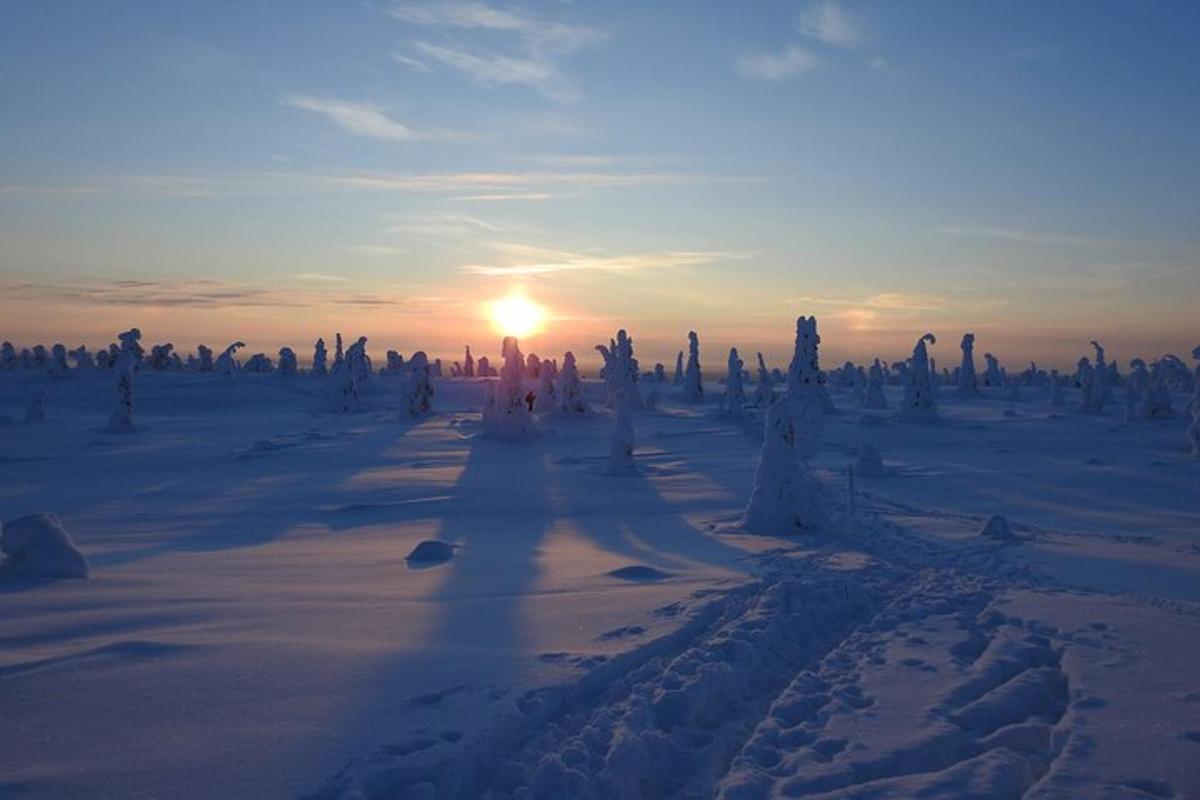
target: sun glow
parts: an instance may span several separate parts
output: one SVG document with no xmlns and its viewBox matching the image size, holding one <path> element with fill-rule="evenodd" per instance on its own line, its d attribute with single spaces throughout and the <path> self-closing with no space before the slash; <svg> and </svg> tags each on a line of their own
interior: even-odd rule
<svg viewBox="0 0 1200 800">
<path fill-rule="evenodd" d="M 487 312 L 496 331 L 505 336 L 525 337 L 538 332 L 542 329 L 546 318 L 545 309 L 522 294 L 514 293 L 487 303 Z"/>
</svg>

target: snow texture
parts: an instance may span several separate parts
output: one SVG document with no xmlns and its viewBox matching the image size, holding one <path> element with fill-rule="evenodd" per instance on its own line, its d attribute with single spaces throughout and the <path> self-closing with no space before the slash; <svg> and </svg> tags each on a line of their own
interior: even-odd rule
<svg viewBox="0 0 1200 800">
<path fill-rule="evenodd" d="M 13 574 L 33 577 L 54 578 L 87 578 L 90 570 L 88 561 L 76 547 L 57 516 L 42 512 L 9 520 L 4 523 L 0 543 L 0 552 L 5 557 L 0 566 L 0 577 Z"/>
</svg>

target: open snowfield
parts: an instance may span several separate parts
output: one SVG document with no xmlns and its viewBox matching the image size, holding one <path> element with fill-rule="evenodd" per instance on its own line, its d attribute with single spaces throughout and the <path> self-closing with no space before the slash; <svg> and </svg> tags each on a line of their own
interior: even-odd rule
<svg viewBox="0 0 1200 800">
<path fill-rule="evenodd" d="M 657 408 L 635 413 L 637 474 L 604 475 L 614 419 L 589 381 L 593 415 L 540 415 L 540 439 L 507 443 L 479 437 L 484 381 L 438 380 L 432 416 L 411 420 L 386 375 L 358 414 L 328 414 L 328 383 L 307 376 L 138 373 L 135 384 L 136 432 L 104 432 L 114 393 L 110 373 L 57 378 L 18 370 L 0 381 L 0 517 L 5 520 L 42 510 L 57 514 L 92 566 L 87 581 L 0 576 L 0 797 L 7 798 L 834 798 L 1200 798 L 1200 461 L 1186 451 L 1184 418 L 1125 424 L 1115 402 L 1102 417 L 1049 408 L 1041 392 L 960 402 L 942 389 L 940 425 L 899 423 L 891 411 L 862 412 L 836 390 L 815 461 L 836 513 L 824 532 L 785 540 L 743 534 L 734 527 L 749 497 L 763 432 L 761 411 L 736 421 L 719 415 L 716 401 L 685 405 L 667 385 Z M 846 481 L 860 445 L 878 447 L 887 473 Z M 418 564 L 405 558 L 424 539 L 456 546 L 448 562 Z M 1022 542 L 1004 543 L 977 535 L 990 515 L 1003 513 Z M 26 403 L 48 385 L 46 421 L 22 425 Z"/>
</svg>

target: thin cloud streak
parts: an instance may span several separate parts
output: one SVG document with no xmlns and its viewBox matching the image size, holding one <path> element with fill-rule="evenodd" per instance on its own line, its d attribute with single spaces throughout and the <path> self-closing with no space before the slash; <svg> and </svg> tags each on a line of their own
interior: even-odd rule
<svg viewBox="0 0 1200 800">
<path fill-rule="evenodd" d="M 768 53 L 748 54 L 739 57 L 736 62 L 737 73 L 745 78 L 779 81 L 816 68 L 820 63 L 819 58 L 806 49 L 798 45 L 791 45 L 779 53 Z"/>
<path fill-rule="evenodd" d="M 560 251 L 522 244 L 497 242 L 492 247 L 516 263 L 506 264 L 472 264 L 461 267 L 461 271 L 471 274 L 496 277 L 541 275 L 554 273 L 588 271 L 624 272 L 652 268 L 670 268 L 708 264 L 719 260 L 747 258 L 746 254 L 721 251 L 676 251 L 608 256 Z"/>
<path fill-rule="evenodd" d="M 358 103 L 341 100 L 303 95 L 293 95 L 284 100 L 285 105 L 317 114 L 324 117 L 334 125 L 353 135 L 388 141 L 407 141 L 420 138 L 420 135 L 404 124 L 388 116 L 383 109 L 371 103 Z"/>
</svg>

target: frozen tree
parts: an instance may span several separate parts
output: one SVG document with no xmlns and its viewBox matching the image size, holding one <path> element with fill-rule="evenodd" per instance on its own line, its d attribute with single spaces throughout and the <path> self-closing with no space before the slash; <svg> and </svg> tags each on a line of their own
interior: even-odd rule
<svg viewBox="0 0 1200 800">
<path fill-rule="evenodd" d="M 278 352 L 278 371 L 281 376 L 294 376 L 298 370 L 297 358 L 295 352 L 289 347 L 283 347 Z"/>
<path fill-rule="evenodd" d="M 1131 371 L 1125 383 L 1124 414 L 1125 420 L 1130 422 L 1138 420 L 1143 415 L 1150 385 L 1150 376 L 1143 359 L 1135 358 L 1130 363 Z"/>
<path fill-rule="evenodd" d="M 833 405 L 825 386 L 825 377 L 820 368 L 819 359 L 819 349 L 820 337 L 817 332 L 817 322 L 815 317 L 806 317 L 802 316 L 797 318 L 793 357 L 789 365 L 787 377 L 787 390 L 790 395 L 797 396 L 802 394 L 815 396 L 819 401 L 823 411 L 831 413 L 836 410 Z"/>
<path fill-rule="evenodd" d="M 575 357 L 572 352 L 565 352 L 563 366 L 558 378 L 557 389 L 560 410 L 566 413 L 586 413 L 590 410 L 583 392 L 583 385 L 578 372 Z"/>
<path fill-rule="evenodd" d="M 488 357 L 482 356 L 477 360 L 475 372 L 478 377 L 495 377 L 494 371 L 491 367 Z"/>
<path fill-rule="evenodd" d="M 245 347 L 245 343 L 241 341 L 236 341 L 226 348 L 217 359 L 214 368 L 217 373 L 223 375 L 232 375 L 240 370 L 241 366 L 235 355 L 239 349 Z"/>
<path fill-rule="evenodd" d="M 39 344 L 34 346 L 32 353 L 33 366 L 40 368 L 45 367 L 49 359 L 49 353 L 43 345 Z"/>
<path fill-rule="evenodd" d="M 533 380 L 539 378 L 541 369 L 541 359 L 534 353 L 529 353 L 526 358 L 525 375 Z"/>
<path fill-rule="evenodd" d="M 334 358 L 331 369 L 335 370 L 342 365 L 345 359 L 341 332 L 335 334 L 335 351 Z"/>
<path fill-rule="evenodd" d="M 676 362 L 672 383 L 675 385 L 682 385 L 684 382 L 684 365 L 683 352 L 682 350 L 678 352 Z"/>
<path fill-rule="evenodd" d="M 1018 380 L 1011 376 L 1005 375 L 1006 382 L 1005 389 L 1005 399 L 1009 402 L 1018 402 L 1021 400 L 1020 385 Z"/>
<path fill-rule="evenodd" d="M 471 353 L 470 347 L 469 345 L 465 347 L 465 355 L 463 365 L 463 377 L 467 378 L 471 378 L 475 377 L 475 361 Z"/>
<path fill-rule="evenodd" d="M 0 563 L 0 571 L 46 578 L 87 578 L 90 568 L 87 559 L 76 547 L 57 516 L 42 512 L 7 520 L 4 524 L 0 536 L 0 553 L 5 557 Z"/>
<path fill-rule="evenodd" d="M 170 357 L 174 348 L 173 343 L 152 345 L 149 357 L 147 361 L 149 367 L 156 372 L 166 371 L 171 365 L 171 361 Z"/>
<path fill-rule="evenodd" d="M 353 379 L 360 392 L 364 385 L 369 384 L 371 376 L 371 363 L 366 351 L 367 337 L 360 336 L 345 352 L 344 359 L 352 374 Z"/>
<path fill-rule="evenodd" d="M 1060 378 L 1058 370 L 1052 369 L 1049 376 L 1049 405 L 1052 407 L 1060 407 L 1065 405 L 1065 401 L 1062 390 L 1062 379 Z"/>
<path fill-rule="evenodd" d="M 639 410 L 644 407 L 637 385 L 639 373 L 638 363 L 633 354 L 633 341 L 623 329 L 618 331 L 616 339 L 610 340 L 610 346 L 597 345 L 596 349 L 601 355 L 605 364 L 603 371 L 605 402 L 615 406 L 617 393 L 625 392 L 632 407 Z"/>
<path fill-rule="evenodd" d="M 259 352 L 252 355 L 243 366 L 243 371 L 254 374 L 270 373 L 275 369 L 270 358 L 264 353 Z"/>
<path fill-rule="evenodd" d="M 133 360 L 132 368 L 136 368 L 142 361 L 145 355 L 145 351 L 140 344 L 141 332 L 138 328 L 131 328 L 131 329 L 118 335 L 118 339 L 120 343 L 120 353 L 123 355 L 129 355 Z"/>
<path fill-rule="evenodd" d="M 1189 428 L 1189 435 L 1193 456 L 1200 457 L 1200 346 L 1192 350 L 1192 356 L 1198 363 L 1192 379 L 1193 387 L 1191 402 L 1191 413 L 1192 419 Z"/>
<path fill-rule="evenodd" d="M 403 357 L 398 351 L 392 350 L 386 351 L 386 364 L 384 371 L 390 373 L 399 373 L 403 371 L 405 363 Z"/>
<path fill-rule="evenodd" d="M 975 338 L 973 333 L 964 333 L 960 346 L 962 350 L 962 363 L 958 372 L 958 381 L 957 396 L 961 398 L 976 397 L 980 395 L 977 376 L 975 368 L 973 350 Z"/>
<path fill-rule="evenodd" d="M 538 379 L 539 383 L 536 394 L 534 410 L 540 412 L 554 411 L 558 406 L 558 400 L 556 388 L 556 381 L 558 377 L 557 370 L 553 362 L 549 360 L 544 360 L 541 366 Z"/>
<path fill-rule="evenodd" d="M 1170 389 L 1171 362 L 1172 356 L 1165 356 L 1152 364 L 1150 368 L 1149 383 L 1144 410 L 1147 419 L 1163 419 L 1173 417 L 1174 411 L 1171 400 Z"/>
<path fill-rule="evenodd" d="M 826 516 L 820 487 L 808 465 L 808 459 L 815 449 L 816 435 L 823 412 L 819 398 L 812 394 L 795 396 L 790 392 L 770 406 L 766 412 L 764 438 L 751 495 L 741 523 L 747 531 L 771 535 L 809 531 L 819 526 Z"/>
<path fill-rule="evenodd" d="M 108 430 L 115 432 L 128 432 L 134 430 L 133 419 L 133 373 L 136 362 L 135 357 L 131 351 L 125 351 L 118 357 L 115 367 L 117 378 L 116 386 L 117 394 L 116 403 L 109 417 Z"/>
<path fill-rule="evenodd" d="M 431 412 L 434 389 L 431 377 L 431 371 L 427 355 L 423 350 L 413 353 L 407 365 L 409 376 L 406 397 L 408 413 L 413 416 L 420 416 Z"/>
<path fill-rule="evenodd" d="M 937 406 L 930 380 L 930 371 L 926 342 L 933 344 L 937 342 L 933 334 L 926 333 L 918 340 L 907 368 L 903 405 L 900 411 L 900 419 L 908 421 L 932 421 L 938 418 Z"/>
<path fill-rule="evenodd" d="M 1081 392 L 1077 410 L 1081 413 L 1093 413 L 1096 405 L 1095 392 L 1095 380 L 1093 368 L 1089 359 L 1083 356 L 1078 363 L 1076 377 Z"/>
<path fill-rule="evenodd" d="M 985 385 L 991 387 L 1003 386 L 1003 379 L 997 358 L 992 353 L 985 353 L 986 368 L 984 382 Z"/>
<path fill-rule="evenodd" d="M 212 372 L 214 368 L 213 350 L 202 344 L 198 346 L 198 359 L 199 363 L 198 367 L 200 372 Z"/>
<path fill-rule="evenodd" d="M 703 391 L 701 370 L 699 358 L 699 348 L 698 337 L 695 332 L 689 332 L 688 336 L 689 342 L 687 363 L 683 378 L 681 393 L 681 398 L 688 402 L 699 402 L 703 400 Z"/>
<path fill-rule="evenodd" d="M 857 406 L 861 407 L 865 406 L 868 381 L 866 371 L 860 366 L 855 369 L 852 381 L 852 397 L 853 401 Z"/>
<path fill-rule="evenodd" d="M 65 346 L 60 343 L 56 343 L 51 350 L 50 371 L 52 375 L 62 376 L 67 374 L 69 370 L 67 359 L 67 352 Z"/>
<path fill-rule="evenodd" d="M 328 374 L 327 355 L 325 340 L 319 337 L 314 346 L 314 350 L 312 370 L 312 374 L 318 376 L 322 377 Z"/>
<path fill-rule="evenodd" d="M 869 370 L 863 405 L 864 409 L 880 410 L 889 408 L 883 388 L 885 380 L 884 367 L 877 357 Z"/>
<path fill-rule="evenodd" d="M 537 434 L 526 399 L 526 392 L 523 384 L 524 360 L 520 351 L 518 340 L 514 337 L 504 337 L 502 348 L 503 365 L 498 382 L 490 382 L 487 387 L 487 395 L 483 415 L 483 433 L 486 438 L 506 440 L 516 440 L 532 438 Z"/>
<path fill-rule="evenodd" d="M 728 372 L 726 382 L 726 389 L 722 403 L 722 410 L 727 414 L 733 417 L 741 417 L 746 400 L 743 383 L 743 362 L 740 358 L 736 348 L 731 348 L 728 360 Z"/>
<path fill-rule="evenodd" d="M 1094 379 L 1093 397 L 1096 406 L 1095 413 L 1101 413 L 1105 402 L 1109 400 L 1111 395 L 1110 378 L 1110 371 L 1106 362 L 1104 348 L 1096 341 L 1092 339 L 1091 343 L 1095 350 Z"/>
<path fill-rule="evenodd" d="M 4 341 L 0 346 L 0 368 L 7 370 L 11 370 L 16 369 L 19 365 L 19 359 L 14 345 L 9 341 Z"/>
<path fill-rule="evenodd" d="M 653 378 L 656 383 L 666 383 L 667 380 L 665 370 L 665 366 L 660 362 L 656 362 L 654 367 Z"/>
<path fill-rule="evenodd" d="M 96 368 L 96 364 L 91 353 L 87 350 L 86 346 L 81 346 L 69 352 L 68 354 L 75 363 L 75 370 L 91 370 Z"/>
<path fill-rule="evenodd" d="M 633 423 L 633 410 L 629 395 L 624 388 L 617 392 L 615 400 L 616 422 L 610 448 L 608 471 L 609 475 L 630 475 L 636 471 L 634 460 L 635 438 Z"/>
<path fill-rule="evenodd" d="M 775 398 L 771 375 L 766 366 L 762 353 L 758 351 L 757 356 L 758 367 L 755 394 L 755 405 L 759 408 L 767 408 L 774 402 Z"/>
<path fill-rule="evenodd" d="M 27 407 L 24 422 L 27 424 L 32 424 L 44 422 L 46 418 L 46 404 L 47 390 L 41 389 L 30 402 Z"/>
</svg>

